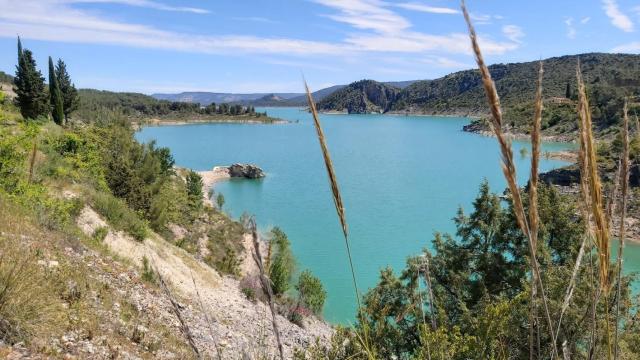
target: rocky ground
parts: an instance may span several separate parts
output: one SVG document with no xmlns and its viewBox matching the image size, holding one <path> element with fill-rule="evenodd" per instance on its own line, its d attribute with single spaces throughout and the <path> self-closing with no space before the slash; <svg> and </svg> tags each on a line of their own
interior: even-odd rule
<svg viewBox="0 0 640 360">
<path fill-rule="evenodd" d="M 140 265 L 143 257 L 147 257 L 160 274 L 171 286 L 182 307 L 183 315 L 199 349 L 210 356 L 217 356 L 218 352 L 224 354 L 223 358 L 236 359 L 235 355 L 245 353 L 254 359 L 263 353 L 275 355 L 275 344 L 268 307 L 260 302 L 254 303 L 250 301 L 240 291 L 239 280 L 230 276 L 221 276 L 208 266 L 194 259 L 183 250 L 171 245 L 157 235 L 153 235 L 141 243 L 122 233 L 110 231 L 104 241 L 112 252 L 123 258 Z M 316 337 L 320 337 L 321 341 L 327 341 L 334 332 L 329 325 L 314 318 L 307 318 L 303 328 L 291 323 L 281 315 L 277 317 L 286 354 L 291 357 L 294 348 L 304 348 L 315 342 Z M 91 208 L 85 208 L 78 219 L 78 225 L 87 234 L 106 224 Z M 165 299 L 160 299 L 171 317 L 176 321 L 175 316 L 171 314 L 170 303 Z M 244 271 L 253 271 L 253 267 L 249 265 L 243 265 Z M 159 299 L 141 299 L 147 301 L 155 302 Z M 248 248 L 245 254 L 251 253 Z"/>
<path fill-rule="evenodd" d="M 36 237 L 42 238 L 29 246 L 29 239 L 34 238 L 21 223 L 12 228 L 3 228 L 0 238 L 21 238 L 24 246 L 42 248 L 38 265 L 55 276 L 58 271 L 63 279 L 69 278 L 68 272 L 75 272 L 74 276 L 63 285 L 65 296 L 74 299 L 64 303 L 63 316 L 70 317 L 67 325 L 57 326 L 56 336 L 50 336 L 36 344 L 17 343 L 10 347 L 0 341 L 0 358 L 17 359 L 44 359 L 53 358 L 76 359 L 195 359 L 195 352 L 188 344 L 180 317 L 194 340 L 195 347 L 204 358 L 227 359 L 271 359 L 277 354 L 269 307 L 260 301 L 252 302 L 240 291 L 240 278 L 256 272 L 250 249 L 244 251 L 241 267 L 242 277 L 222 275 L 190 253 L 153 233 L 141 242 L 122 232 L 113 230 L 102 217 L 86 205 L 77 218 L 76 224 L 80 232 L 92 239 L 100 228 L 108 231 L 96 248 L 86 246 L 76 240 L 58 250 L 47 250 L 58 242 L 46 230 Z M 330 325 L 312 316 L 305 318 L 302 327 L 289 322 L 284 316 L 276 315 L 286 358 L 291 358 L 295 349 L 304 349 L 317 342 L 326 343 L 335 331 Z M 168 293 L 160 285 L 160 277 L 168 286 Z M 244 246 L 249 246 L 251 237 L 245 236 Z M 176 301 L 177 307 L 171 304 L 170 297 Z M 149 264 L 145 270 L 145 257 Z"/>
</svg>

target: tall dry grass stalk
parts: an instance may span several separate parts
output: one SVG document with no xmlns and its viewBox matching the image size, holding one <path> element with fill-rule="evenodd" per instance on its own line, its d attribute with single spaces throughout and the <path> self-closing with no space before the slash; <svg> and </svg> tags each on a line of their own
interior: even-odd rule
<svg viewBox="0 0 640 360">
<path fill-rule="evenodd" d="M 195 278 L 191 269 L 189 269 L 191 278 L 193 283 L 199 305 L 208 327 L 210 337 L 216 351 L 217 359 L 220 360 L 222 359 L 222 354 L 217 344 L 216 338 L 214 334 L 212 323 L 204 306 Z"/>
<path fill-rule="evenodd" d="M 358 289 L 354 266 L 353 264 L 348 234 L 348 227 L 345 214 L 344 207 L 332 162 L 326 142 L 324 133 L 319 120 L 317 109 L 310 90 L 305 80 L 304 82 L 305 90 L 308 103 L 314 122 L 314 124 L 321 149 L 325 165 L 329 180 L 335 207 L 341 226 L 343 232 L 353 284 L 357 302 L 358 312 L 364 331 L 364 345 L 367 356 L 371 359 L 374 357 L 368 341 L 368 327 L 361 312 L 361 308 L 360 293 Z"/>
<path fill-rule="evenodd" d="M 578 106 L 581 128 L 580 130 L 584 139 L 585 152 L 584 156 L 588 174 L 588 183 L 590 198 L 591 215 L 594 227 L 594 231 L 599 260 L 600 270 L 600 285 L 606 295 L 609 291 L 609 263 L 610 257 L 609 224 L 603 211 L 604 207 L 602 192 L 602 187 L 597 170 L 596 147 L 592 129 L 592 125 L 591 114 L 582 75 L 579 66 L 577 72 L 579 97 Z"/>
<path fill-rule="evenodd" d="M 613 228 L 613 219 L 616 212 L 616 207 L 617 201 L 621 175 L 622 167 L 622 153 L 621 157 L 618 162 L 612 190 L 606 204 L 606 214 L 610 229 Z"/>
<path fill-rule="evenodd" d="M 163 291 L 169 300 L 172 306 L 172 308 L 181 325 L 180 327 L 190 346 L 195 355 L 196 359 L 202 359 L 202 355 L 199 350 L 196 344 L 191 331 L 187 323 L 183 318 L 180 306 L 171 292 L 168 286 L 164 280 L 160 272 L 154 266 L 153 271 L 157 274 L 158 280 L 160 287 Z"/>
<path fill-rule="evenodd" d="M 535 257 L 535 245 L 524 208 L 516 179 L 516 172 L 511 145 L 502 132 L 502 115 L 499 97 L 490 73 L 485 63 L 477 40 L 477 36 L 464 2 L 463 0 L 461 6 L 468 28 L 472 47 L 482 78 L 485 91 L 492 115 L 491 124 L 493 131 L 497 138 L 502 156 L 502 169 L 510 191 L 517 222 L 520 228 L 528 239 L 529 250 L 532 268 L 532 275 L 536 280 L 545 315 L 548 328 L 551 339 L 555 339 L 555 328 L 552 321 L 538 263 Z M 556 358 L 557 350 L 555 342 L 552 346 L 551 358 Z"/>
<path fill-rule="evenodd" d="M 259 241 L 259 237 L 256 223 L 254 218 L 249 219 L 249 228 L 252 234 L 253 256 L 255 262 L 259 270 L 260 280 L 261 286 L 267 298 L 272 319 L 272 325 L 280 358 L 282 360 L 284 360 L 284 351 L 280 336 L 280 333 L 277 321 L 277 315 L 275 305 L 274 296 L 271 285 L 271 282 L 266 275 L 265 269 L 262 260 Z"/>
<path fill-rule="evenodd" d="M 625 101 L 623 111 L 623 150 L 620 169 L 621 169 L 621 194 L 622 198 L 621 203 L 619 235 L 619 245 L 617 263 L 617 283 L 616 306 L 616 312 L 614 324 L 615 328 L 614 345 L 615 346 L 614 359 L 618 360 L 619 350 L 618 342 L 619 332 L 619 326 L 621 287 L 621 277 L 623 261 L 623 254 L 625 243 L 625 221 L 627 209 L 627 197 L 629 178 L 629 129 L 628 108 L 627 101 Z"/>
<path fill-rule="evenodd" d="M 610 244 L 609 221 L 605 215 L 603 198 L 602 193 L 602 187 L 598 173 L 596 154 L 596 146 L 593 134 L 591 115 L 585 85 L 581 73 L 580 64 L 578 64 L 576 74 L 578 82 L 578 111 L 580 122 L 581 141 L 584 141 L 584 162 L 586 167 L 585 171 L 588 175 L 588 191 L 590 195 L 590 216 L 592 220 L 594 237 L 596 247 L 598 256 L 599 272 L 599 288 L 598 293 L 604 294 L 605 302 L 605 317 L 607 336 L 608 359 L 612 359 L 611 334 L 609 315 L 609 304 L 610 282 L 609 276 L 610 266 Z M 596 293 L 594 297 L 594 307 L 597 302 L 599 297 Z M 595 316 L 595 312 L 591 315 Z"/>
<path fill-rule="evenodd" d="M 535 106 L 533 122 L 531 133 L 532 154 L 531 159 L 531 170 L 529 184 L 529 219 L 531 235 L 531 240 L 533 244 L 534 253 L 531 258 L 536 259 L 538 232 L 539 217 L 538 208 L 538 195 L 537 191 L 538 183 L 538 172 L 540 152 L 540 140 L 541 122 L 543 106 L 542 95 L 542 83 L 544 71 L 542 62 L 540 62 L 538 76 L 538 82 L 535 100 Z M 530 318 L 529 337 L 530 360 L 534 360 L 534 333 L 538 323 L 537 314 L 537 308 L 535 300 L 537 296 L 537 287 L 535 273 L 531 278 Z"/>
</svg>

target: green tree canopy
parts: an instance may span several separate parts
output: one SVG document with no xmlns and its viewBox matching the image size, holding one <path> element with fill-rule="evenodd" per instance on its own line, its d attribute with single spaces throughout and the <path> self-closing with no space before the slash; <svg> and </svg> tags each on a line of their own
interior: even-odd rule
<svg viewBox="0 0 640 360">
<path fill-rule="evenodd" d="M 295 287 L 298 292 L 300 302 L 306 307 L 316 314 L 322 313 L 322 311 L 326 297 L 326 292 L 323 287 L 322 282 L 308 270 L 304 270 L 300 275 L 297 283 Z"/>
<path fill-rule="evenodd" d="M 275 227 L 271 232 L 272 237 L 270 241 L 275 253 L 272 256 L 272 261 L 270 262 L 269 277 L 273 285 L 273 290 L 276 295 L 283 295 L 290 287 L 293 274 L 295 270 L 295 260 L 292 253 L 287 235 L 277 227 Z"/>
<path fill-rule="evenodd" d="M 18 50 L 19 48 L 19 55 L 18 64 L 16 68 L 16 75 L 14 79 L 15 90 L 17 95 L 15 99 L 15 103 L 19 108 L 22 115 L 25 119 L 35 119 L 48 113 L 49 109 L 48 101 L 44 79 L 41 72 L 37 70 L 36 63 L 30 50 L 26 49 L 22 50 L 22 46 L 19 40 Z"/>
<path fill-rule="evenodd" d="M 71 80 L 70 76 L 67 70 L 66 65 L 60 58 L 58 61 L 55 70 L 56 77 L 62 94 L 64 114 L 65 120 L 68 120 L 70 116 L 74 111 L 78 109 L 79 105 L 79 99 L 78 92 Z"/>
<path fill-rule="evenodd" d="M 52 117 L 55 123 L 59 125 L 64 125 L 65 118 L 63 106 L 63 99 L 59 84 L 58 83 L 52 58 L 49 55 L 49 86 L 50 104 Z"/>
</svg>

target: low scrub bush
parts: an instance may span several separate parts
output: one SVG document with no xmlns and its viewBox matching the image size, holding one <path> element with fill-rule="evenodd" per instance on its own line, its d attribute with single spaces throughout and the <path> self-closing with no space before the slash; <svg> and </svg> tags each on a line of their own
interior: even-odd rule
<svg viewBox="0 0 640 360">
<path fill-rule="evenodd" d="M 126 232 L 139 241 L 144 240 L 148 234 L 148 229 L 146 223 L 138 217 L 138 215 L 133 211 L 121 200 L 114 197 L 109 194 L 101 193 L 95 193 L 93 197 L 93 204 L 96 210 L 107 219 L 110 224 L 115 228 Z"/>
</svg>

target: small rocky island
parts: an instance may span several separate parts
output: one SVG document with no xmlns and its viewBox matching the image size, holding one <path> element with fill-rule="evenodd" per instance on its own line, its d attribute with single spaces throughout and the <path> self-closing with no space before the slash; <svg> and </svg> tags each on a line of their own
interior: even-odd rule
<svg viewBox="0 0 640 360">
<path fill-rule="evenodd" d="M 243 164 L 238 163 L 225 167 L 230 177 L 234 178 L 235 177 L 240 177 L 244 178 L 253 179 L 262 178 L 266 176 L 263 170 L 257 166 L 252 164 Z M 224 166 L 220 168 L 225 168 Z"/>
<path fill-rule="evenodd" d="M 229 166 L 216 166 L 211 169 L 213 170 L 198 172 L 202 177 L 205 193 L 212 187 L 215 182 L 226 179 L 234 178 L 258 179 L 267 176 L 260 167 L 252 164 L 246 164 L 236 163 Z"/>
</svg>

